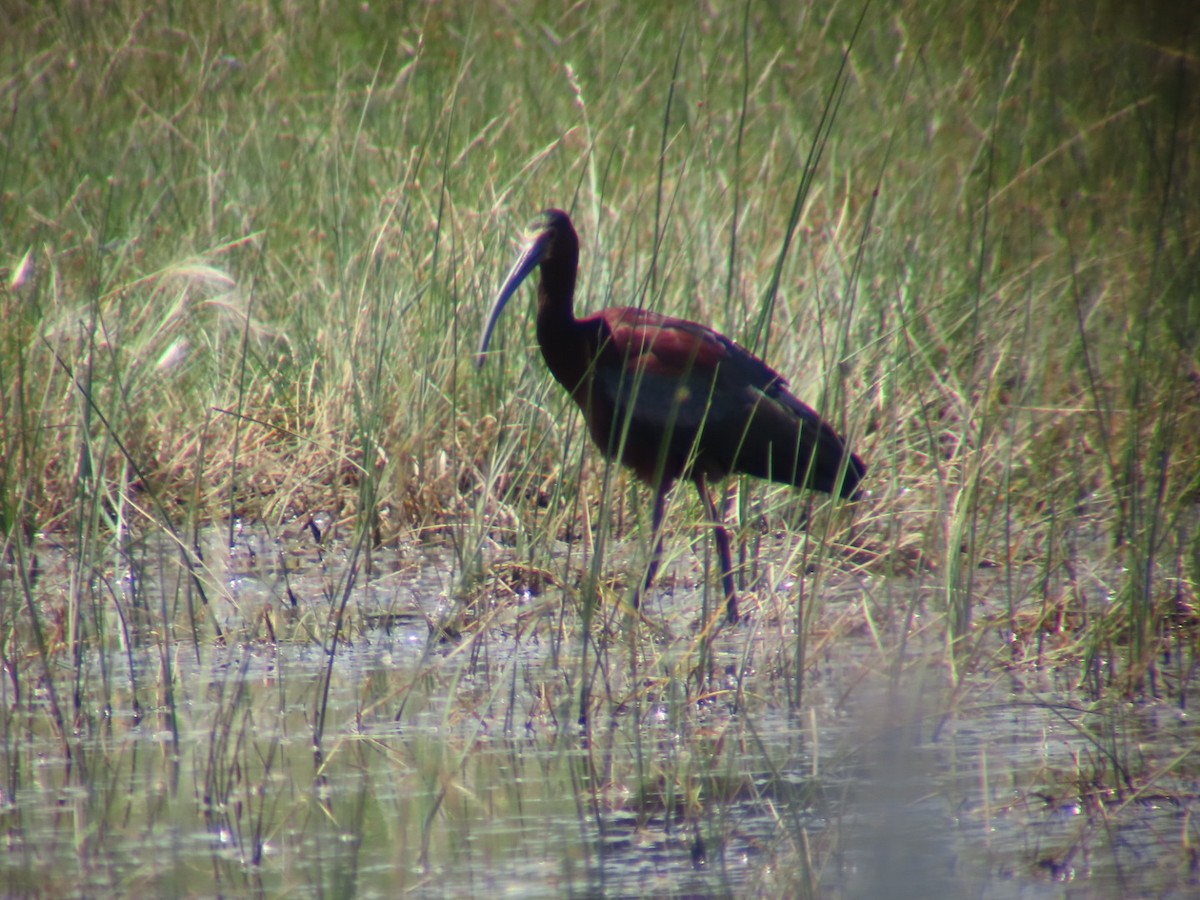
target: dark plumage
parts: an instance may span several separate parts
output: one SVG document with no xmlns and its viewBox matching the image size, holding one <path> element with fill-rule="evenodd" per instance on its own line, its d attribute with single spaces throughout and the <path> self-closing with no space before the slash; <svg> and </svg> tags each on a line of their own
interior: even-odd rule
<svg viewBox="0 0 1200 900">
<path fill-rule="evenodd" d="M 705 485 L 735 472 L 851 498 L 867 469 L 864 463 L 817 413 L 790 393 L 785 380 L 757 357 L 724 336 L 697 323 L 631 307 L 613 307 L 577 320 L 573 308 L 579 249 L 578 237 L 566 212 L 552 208 L 542 213 L 532 236 L 504 282 L 488 314 L 476 362 L 482 366 L 492 331 L 507 301 L 535 268 L 540 269 L 536 337 L 551 373 L 583 411 L 593 440 L 609 458 L 617 458 L 656 491 L 653 520 L 655 548 L 643 589 L 651 587 L 661 557 L 661 528 L 666 494 L 679 478 L 693 480 L 716 530 L 729 621 L 738 620 L 728 533 Z"/>
</svg>

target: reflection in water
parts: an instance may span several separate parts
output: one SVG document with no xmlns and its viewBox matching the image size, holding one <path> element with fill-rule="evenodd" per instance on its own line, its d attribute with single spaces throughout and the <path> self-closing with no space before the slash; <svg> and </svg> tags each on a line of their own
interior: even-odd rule
<svg viewBox="0 0 1200 900">
<path fill-rule="evenodd" d="M 721 630 L 710 642 L 698 630 L 702 598 L 682 579 L 652 607 L 652 623 L 633 626 L 615 601 L 606 605 L 583 655 L 569 593 L 553 586 L 504 602 L 453 603 L 449 557 L 425 552 L 374 553 L 370 572 L 347 581 L 349 553 L 306 542 L 302 529 L 296 535 L 240 537 L 231 553 L 218 535 L 204 549 L 207 607 L 189 607 L 188 584 L 163 548 L 148 544 L 129 556 L 106 654 L 83 657 L 78 673 L 56 673 L 57 685 L 77 685 L 77 699 L 32 676 L 6 680 L 1 813 L 7 843 L 0 872 L 9 894 L 151 894 L 456 895 L 502 892 L 528 896 L 594 895 L 1059 896 L 1064 882 L 1085 880 L 1089 892 L 1169 886 L 1152 835 L 1185 827 L 1187 804 L 1129 799 L 1130 809 L 1114 822 L 1087 806 L 1087 781 L 1103 766 L 1088 715 L 1047 686 L 1037 695 L 1013 681 L 972 683 L 951 697 L 937 648 L 923 648 L 917 632 L 881 666 L 877 633 L 855 633 L 862 585 L 827 579 L 824 621 L 814 628 L 800 712 L 787 712 L 795 689 L 789 595 L 781 594 L 747 627 Z M 1170 748 L 1196 743 L 1191 723 L 1176 717 L 1151 729 Z M 72 571 L 65 557 L 37 585 L 48 609 Z M 594 705 L 586 733 L 577 725 L 580 688 L 586 681 Z M 208 618 L 219 621 L 224 644 L 213 639 Z M 52 704 L 69 711 L 58 730 Z"/>
</svg>

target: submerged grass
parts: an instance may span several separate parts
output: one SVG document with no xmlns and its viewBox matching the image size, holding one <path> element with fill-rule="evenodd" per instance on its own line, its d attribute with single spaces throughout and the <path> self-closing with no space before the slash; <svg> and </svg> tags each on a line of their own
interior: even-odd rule
<svg viewBox="0 0 1200 900">
<path fill-rule="evenodd" d="M 366 4 L 301 15 L 289 8 L 231 0 L 213 4 L 22 6 L 0 36 L 5 123 L 0 161 L 0 485 L 3 816 L 20 831 L 13 801 L 31 790 L 23 741 L 47 736 L 98 810 L 115 788 L 99 774 L 125 752 L 87 743 L 119 720 L 146 721 L 180 753 L 181 665 L 202 666 L 225 644 L 315 645 L 323 652 L 320 688 L 295 688 L 281 676 L 271 711 L 229 669 L 215 687 L 208 756 L 196 778 L 209 833 L 251 850 L 213 883 L 261 887 L 262 850 L 286 832 L 331 830 L 346 853 L 314 862 L 326 887 L 353 889 L 365 821 L 398 827 L 366 777 L 316 811 L 277 792 L 296 732 L 314 742 L 317 781 L 334 782 L 351 755 L 410 753 L 423 804 L 402 842 L 427 874 L 453 856 L 434 826 L 471 805 L 493 772 L 474 755 L 481 731 L 447 748 L 345 747 L 327 716 L 342 653 L 367 632 L 420 614 L 431 635 L 398 680 L 362 686 L 357 720 L 437 714 L 447 729 L 506 700 L 505 727 L 550 733 L 542 776 L 575 801 L 581 834 L 621 806 L 708 854 L 730 832 L 720 800 L 748 791 L 745 762 L 770 775 L 766 804 L 780 800 L 779 833 L 764 854 L 759 890 L 797 896 L 838 887 L 840 825 L 815 833 L 781 798 L 796 759 L 775 761 L 755 730 L 775 715 L 802 722 L 815 663 L 852 632 L 876 653 L 865 665 L 904 699 L 915 682 L 939 686 L 865 758 L 909 764 L 930 724 L 973 708 L 978 673 L 1019 672 L 1027 696 L 1081 711 L 1079 772 L 1046 779 L 1090 809 L 1122 810 L 1154 786 L 1183 795 L 1196 770 L 1187 737 L 1172 759 L 1147 759 L 1125 738 L 1128 700 L 1186 707 L 1196 666 L 1200 464 L 1200 294 L 1195 147 L 1200 120 L 1195 20 L 1185 4 L 1135 14 L 1120 4 L 818 4 L 785 12 L 749 1 L 692 9 Z M 470 366 L 480 318 L 524 219 L 549 204 L 571 211 L 583 242 L 578 308 L 636 304 L 706 322 L 763 354 L 869 461 L 868 499 L 849 510 L 778 486 L 733 480 L 724 489 L 753 634 L 731 649 L 709 628 L 720 609 L 703 512 L 686 490 L 672 498 L 663 591 L 699 584 L 704 606 L 682 616 L 665 600 L 643 625 L 627 606 L 650 552 L 649 496 L 594 449 L 571 402 L 548 378 L 519 314 L 503 323 L 484 371 Z M 418 611 L 361 599 L 384 579 L 381 548 L 412 561 L 422 545 L 450 548 L 454 570 L 437 574 L 445 603 Z M 313 539 L 323 604 L 297 604 L 286 548 Z M 548 646 L 552 666 L 534 676 L 519 655 L 527 645 Z M 256 551 L 239 533 L 242 525 L 284 536 Z M 603 879 L 600 857 L 569 860 L 570 870 Z M 274 716 L 289 726 L 261 742 L 256 723 Z M 510 658 L 484 638 L 495 629 L 516 641 Z M 716 706 L 739 712 L 738 721 L 705 719 Z M 229 529 L 216 549 L 207 525 Z"/>
</svg>

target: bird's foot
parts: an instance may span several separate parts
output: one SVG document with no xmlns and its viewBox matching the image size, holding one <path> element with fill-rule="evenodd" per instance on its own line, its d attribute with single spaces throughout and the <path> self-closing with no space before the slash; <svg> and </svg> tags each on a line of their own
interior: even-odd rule
<svg viewBox="0 0 1200 900">
<path fill-rule="evenodd" d="M 735 626 L 747 626 L 751 620 L 751 613 L 743 609 L 740 604 L 737 595 L 733 595 L 728 599 L 726 607 L 725 624 Z"/>
</svg>

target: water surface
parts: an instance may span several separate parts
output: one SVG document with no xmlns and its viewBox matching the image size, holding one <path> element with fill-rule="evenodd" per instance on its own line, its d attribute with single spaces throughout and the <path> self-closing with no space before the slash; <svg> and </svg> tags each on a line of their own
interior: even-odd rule
<svg viewBox="0 0 1200 900">
<path fill-rule="evenodd" d="M 83 614 L 109 651 L 84 653 L 72 669 L 66 650 L 12 663 L 3 687 L 3 880 L 10 895 L 297 895 L 727 896 L 1185 896 L 1196 889 L 1194 826 L 1197 728 L 1176 706 L 1144 705 L 1101 714 L 1055 672 L 1004 665 L 1003 645 L 954 682 L 922 599 L 927 587 L 903 578 L 885 586 L 834 572 L 820 582 L 820 610 L 804 646 L 803 681 L 798 681 L 794 583 L 779 582 L 748 625 L 703 635 L 698 574 L 681 558 L 639 623 L 614 601 L 597 610 L 588 642 L 582 640 L 576 586 L 456 595 L 455 558 L 447 547 L 375 549 L 369 563 L 301 528 L 279 535 L 251 528 L 239 531 L 230 551 L 221 532 L 205 536 L 203 572 L 190 574 L 162 542 L 142 545 L 95 578 L 95 605 L 70 603 L 73 556 L 66 548 L 43 547 L 36 590 L 49 624 Z M 885 588 L 918 600 L 884 622 L 870 606 Z M 579 722 L 585 686 L 591 716 Z"/>
</svg>

